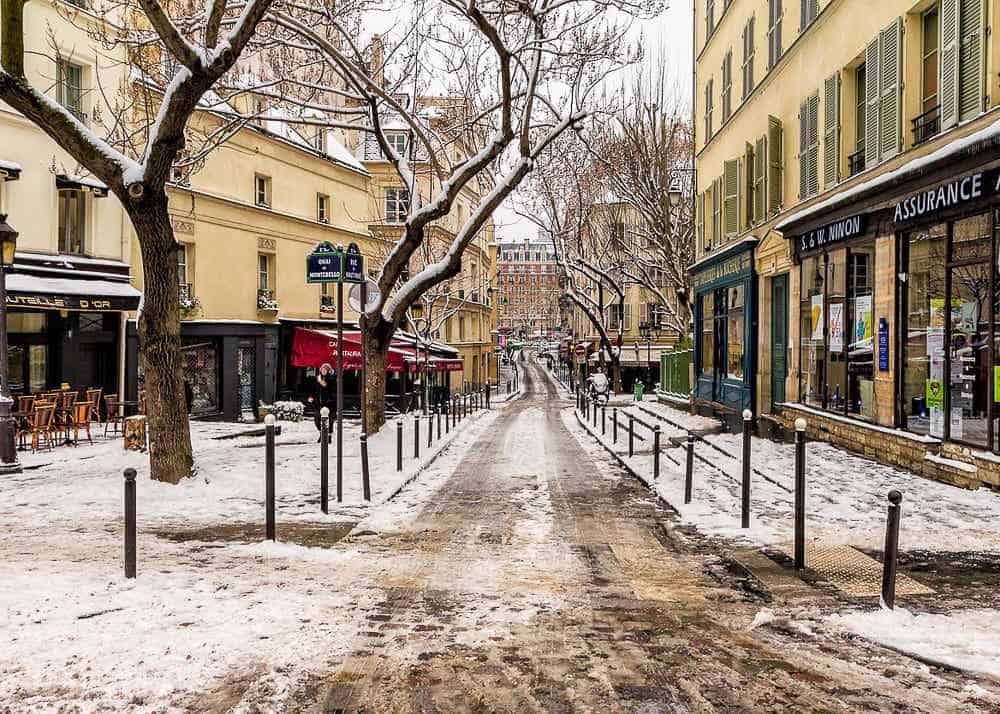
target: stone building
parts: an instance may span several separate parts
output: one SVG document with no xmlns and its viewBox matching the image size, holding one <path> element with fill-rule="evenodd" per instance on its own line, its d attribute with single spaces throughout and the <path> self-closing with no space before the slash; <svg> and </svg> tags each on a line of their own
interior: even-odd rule
<svg viewBox="0 0 1000 714">
<path fill-rule="evenodd" d="M 498 311 L 498 328 L 522 339 L 551 336 L 559 331 L 561 317 L 559 307 L 560 289 L 558 275 L 558 267 L 551 240 L 540 238 L 511 239 L 498 242 L 497 272 L 499 292 Z"/>
</svg>

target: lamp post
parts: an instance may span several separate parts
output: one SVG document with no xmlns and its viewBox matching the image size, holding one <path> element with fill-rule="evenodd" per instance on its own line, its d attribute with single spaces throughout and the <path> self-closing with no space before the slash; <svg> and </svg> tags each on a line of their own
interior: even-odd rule
<svg viewBox="0 0 1000 714">
<path fill-rule="evenodd" d="M 658 318 L 652 321 L 645 321 L 639 324 L 640 335 L 645 341 L 647 345 L 647 358 L 646 369 L 649 370 L 649 365 L 651 361 L 651 342 L 654 335 L 658 338 L 662 331 Z"/>
<path fill-rule="evenodd" d="M 6 273 L 9 267 L 13 266 L 18 234 L 6 221 L 6 214 L 0 214 L 0 474 L 20 473 L 22 469 L 17 457 L 16 446 L 16 425 L 11 412 L 14 403 L 9 391 L 8 372 L 8 352 L 6 278 Z"/>
<path fill-rule="evenodd" d="M 418 301 L 411 306 L 410 311 L 416 334 L 416 368 L 421 377 L 423 393 L 422 404 L 422 410 L 424 414 L 428 414 L 429 387 L 428 383 L 429 371 L 429 333 L 430 321 L 423 318 L 424 310 L 423 304 Z M 424 329 L 428 334 L 425 343 L 425 357 L 423 370 L 420 369 L 420 342 Z"/>
</svg>

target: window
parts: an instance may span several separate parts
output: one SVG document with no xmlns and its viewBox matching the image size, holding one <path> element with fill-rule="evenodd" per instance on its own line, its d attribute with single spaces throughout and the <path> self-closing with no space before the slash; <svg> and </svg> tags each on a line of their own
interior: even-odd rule
<svg viewBox="0 0 1000 714">
<path fill-rule="evenodd" d="M 740 168 L 738 159 L 724 162 L 723 188 L 724 192 L 723 205 L 724 238 L 727 240 L 736 236 L 739 232 L 740 178 Z"/>
<path fill-rule="evenodd" d="M 465 342 L 465 316 L 459 316 L 458 321 L 458 337 L 460 342 Z"/>
<path fill-rule="evenodd" d="M 711 140 L 713 133 L 713 79 L 709 79 L 705 86 L 705 143 Z"/>
<path fill-rule="evenodd" d="M 852 177 L 865 169 L 866 116 L 866 66 L 863 62 L 855 71 L 856 102 L 855 107 L 855 121 L 856 131 L 855 152 L 849 159 L 849 172 Z"/>
<path fill-rule="evenodd" d="M 626 230 L 624 222 L 613 221 L 610 226 L 612 245 L 616 247 L 624 247 L 626 238 Z"/>
<path fill-rule="evenodd" d="M 800 27 L 800 32 L 805 31 L 815 20 L 818 14 L 818 0 L 801 0 Z"/>
<path fill-rule="evenodd" d="M 824 290 L 825 278 L 825 255 L 808 257 L 802 261 L 800 268 L 801 281 L 800 378 L 799 400 L 808 405 L 822 408 L 826 360 L 825 345 Z"/>
<path fill-rule="evenodd" d="M 768 37 L 769 53 L 768 66 L 769 70 L 776 66 L 782 55 L 782 38 L 783 0 L 769 0 L 769 14 Z"/>
<path fill-rule="evenodd" d="M 387 133 L 386 138 L 387 142 L 394 152 L 400 157 L 405 157 L 407 152 L 407 138 L 406 134 L 400 133 Z"/>
<path fill-rule="evenodd" d="M 407 189 L 395 188 L 385 188 L 385 208 L 386 222 L 393 224 L 400 224 L 405 222 L 409 211 L 409 195 Z"/>
<path fill-rule="evenodd" d="M 902 108 L 902 59 L 901 55 L 903 27 L 901 19 L 897 18 L 868 45 L 865 52 L 865 95 L 866 107 L 865 130 L 865 168 L 870 169 L 879 163 L 895 156 L 901 150 L 901 130 L 900 123 Z"/>
<path fill-rule="evenodd" d="M 808 99 L 802 104 L 799 115 L 800 131 L 799 159 L 800 163 L 800 188 L 799 199 L 804 200 L 816 195 L 819 190 L 818 169 L 819 147 L 818 119 L 819 103 L 819 97 L 817 93 Z"/>
<path fill-rule="evenodd" d="M 189 256 L 190 246 L 183 243 L 179 243 L 176 253 L 177 259 L 177 277 L 180 288 L 182 297 L 190 296 L 189 265 Z"/>
<path fill-rule="evenodd" d="M 75 189 L 63 189 L 58 191 L 58 247 L 60 253 L 83 255 L 85 251 L 86 217 L 86 195 L 82 191 Z"/>
<path fill-rule="evenodd" d="M 726 345 L 727 359 L 726 370 L 727 378 L 744 380 L 745 289 L 745 284 L 729 287 L 725 292 L 727 303 L 727 336 Z"/>
<path fill-rule="evenodd" d="M 772 216 L 777 215 L 783 206 L 784 188 L 784 152 L 783 147 L 784 135 L 783 126 L 780 120 L 770 115 L 768 122 L 767 151 L 768 170 L 766 184 L 768 213 Z"/>
<path fill-rule="evenodd" d="M 704 374 L 712 374 L 714 370 L 715 339 L 714 322 L 714 292 L 708 292 L 699 297 L 700 309 L 700 326 L 699 331 L 700 351 L 699 373 Z"/>
<path fill-rule="evenodd" d="M 875 243 L 871 241 L 858 245 L 852 245 L 848 253 L 847 276 L 848 295 L 846 332 L 847 370 L 847 401 L 848 413 L 872 421 L 876 419 L 874 392 L 874 367 L 876 356 L 874 346 L 874 281 Z"/>
<path fill-rule="evenodd" d="M 258 254 L 258 291 L 270 294 L 272 291 L 272 283 L 271 266 L 272 256 L 265 254 Z"/>
<path fill-rule="evenodd" d="M 317 220 L 322 223 L 329 223 L 329 196 L 324 194 L 317 194 Z"/>
<path fill-rule="evenodd" d="M 986 53 L 984 10 L 984 0 L 941 0 L 940 7 L 939 44 L 940 48 L 940 87 L 941 123 L 943 129 L 949 129 L 961 121 L 966 121 L 979 115 L 984 109 Z"/>
<path fill-rule="evenodd" d="M 743 89 L 742 97 L 745 101 L 752 93 L 754 86 L 754 70 L 755 48 L 755 39 L 754 35 L 755 27 L 755 18 L 751 17 L 747 22 L 743 31 L 743 60 L 742 67 Z"/>
<path fill-rule="evenodd" d="M 730 49 L 725 56 L 722 65 L 722 123 L 725 124 L 732 114 L 732 50 Z"/>
<path fill-rule="evenodd" d="M 60 59 L 57 63 L 57 99 L 60 104 L 82 121 L 86 118 L 83 111 L 83 67 Z"/>
<path fill-rule="evenodd" d="M 255 175 L 255 205 L 263 207 L 271 207 L 271 178 L 260 174 Z"/>
<path fill-rule="evenodd" d="M 926 113 L 939 107 L 939 91 L 940 55 L 939 30 L 940 16 L 936 5 L 922 15 L 922 112 Z"/>
<path fill-rule="evenodd" d="M 706 0 L 706 42 L 715 30 L 715 4 L 714 0 Z"/>
</svg>

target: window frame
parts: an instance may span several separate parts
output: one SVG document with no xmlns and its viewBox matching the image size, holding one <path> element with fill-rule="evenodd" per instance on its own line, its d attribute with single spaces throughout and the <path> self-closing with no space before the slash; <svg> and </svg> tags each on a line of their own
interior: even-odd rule
<svg viewBox="0 0 1000 714">
<path fill-rule="evenodd" d="M 317 193 L 317 221 L 324 224 L 330 224 L 330 211 L 329 213 L 330 197 L 328 194 L 321 193 Z"/>
<path fill-rule="evenodd" d="M 256 173 L 254 179 L 254 202 L 256 206 L 263 208 L 272 208 L 272 182 L 271 177 L 263 174 Z"/>
<path fill-rule="evenodd" d="M 385 219 L 387 224 L 396 225 L 400 225 L 404 224 L 409 214 L 409 206 L 410 202 L 409 191 L 405 188 L 393 186 L 385 187 L 383 201 L 385 213 Z"/>
<path fill-rule="evenodd" d="M 88 227 L 88 219 L 89 213 L 87 203 L 87 193 L 80 189 L 57 189 L 58 206 L 57 211 L 57 252 L 61 254 L 87 256 L 87 246 L 89 234 Z M 72 239 L 67 233 L 70 224 L 64 221 L 64 217 L 68 218 L 70 207 L 64 208 L 64 201 L 71 195 L 76 196 L 76 219 L 75 224 L 79 231 L 79 250 L 72 250 Z"/>
<path fill-rule="evenodd" d="M 84 66 L 75 63 L 68 59 L 59 59 L 56 64 L 57 74 L 56 90 L 58 103 L 82 122 L 86 123 L 84 92 Z M 78 76 L 76 87 L 70 84 L 67 77 L 67 72 L 76 72 Z M 70 89 L 75 90 L 76 105 L 72 104 L 70 98 Z"/>
</svg>

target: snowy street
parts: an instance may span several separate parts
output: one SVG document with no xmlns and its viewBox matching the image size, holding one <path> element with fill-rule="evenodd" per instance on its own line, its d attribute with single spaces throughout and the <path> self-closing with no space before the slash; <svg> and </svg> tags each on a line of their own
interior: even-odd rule
<svg viewBox="0 0 1000 714">
<path fill-rule="evenodd" d="M 262 451 L 259 438 L 212 439 L 235 425 L 211 425 L 196 438 L 200 481 L 173 488 L 139 480 L 139 578 L 125 581 L 121 569 L 121 450 L 110 443 L 89 447 L 94 458 L 39 466 L 0 490 L 4 648 L 0 649 L 0 711 L 419 712 L 626 712 L 823 710 L 830 711 L 995 711 L 1000 704 L 1000 684 L 971 641 L 950 638 L 970 650 L 955 666 L 977 657 L 979 677 L 904 655 L 921 632 L 918 614 L 854 615 L 873 608 L 802 583 L 778 597 L 751 581 L 733 556 L 781 539 L 763 525 L 747 540 L 659 500 L 575 421 L 571 399 L 534 363 L 521 371 L 525 396 L 468 419 L 422 471 L 414 462 L 393 483 L 377 484 L 371 506 L 356 496 L 356 441 L 345 437 L 348 479 L 344 505 L 324 518 L 316 505 L 317 450 L 311 424 L 285 425 L 278 449 L 278 544 L 262 543 Z M 394 443 L 386 429 L 376 437 L 375 473 L 390 474 Z M 996 648 L 988 622 L 974 611 L 963 623 L 982 626 L 979 645 Z M 950 620 L 942 615 L 927 626 L 947 631 Z M 953 653 L 938 651 L 925 658 L 947 660 Z M 902 627 L 910 637 L 887 642 Z M 704 496 L 709 473 L 699 471 Z"/>
</svg>

